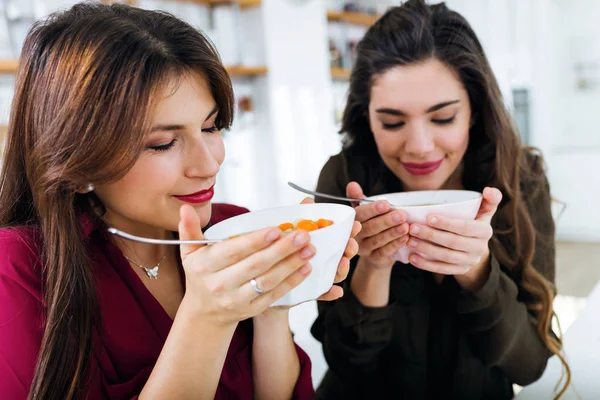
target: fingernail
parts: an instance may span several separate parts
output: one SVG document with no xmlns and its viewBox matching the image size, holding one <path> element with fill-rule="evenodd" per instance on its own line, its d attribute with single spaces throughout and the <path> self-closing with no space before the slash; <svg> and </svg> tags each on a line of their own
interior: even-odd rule
<svg viewBox="0 0 600 400">
<path fill-rule="evenodd" d="M 395 228 L 397 233 L 404 234 L 405 232 L 405 228 L 402 224 L 401 226 L 398 226 Z"/>
<path fill-rule="evenodd" d="M 303 248 L 299 254 L 301 259 L 307 259 L 311 258 L 314 254 L 315 253 L 313 249 L 310 246 L 308 247 Z"/>
<path fill-rule="evenodd" d="M 436 217 L 432 217 L 430 220 L 430 224 L 433 225 L 435 225 L 437 222 L 438 221 Z"/>
<path fill-rule="evenodd" d="M 293 243 L 296 247 L 300 247 L 305 245 L 309 240 L 309 234 L 304 231 L 299 231 L 294 239 Z"/>
<path fill-rule="evenodd" d="M 274 230 L 270 230 L 265 237 L 266 242 L 271 243 L 269 242 L 273 242 L 276 240 L 280 237 L 281 233 L 279 229 L 272 229 Z"/>
<path fill-rule="evenodd" d="M 412 239 L 410 239 L 408 243 L 409 246 L 413 248 L 417 247 L 418 243 L 416 240 Z"/>
<path fill-rule="evenodd" d="M 416 265 L 418 261 L 417 257 L 416 256 L 412 256 L 409 258 L 409 262 L 414 265 Z"/>
<path fill-rule="evenodd" d="M 376 207 L 377 211 L 381 212 L 385 212 L 386 208 L 385 203 L 381 202 L 378 202 Z"/>
<path fill-rule="evenodd" d="M 418 234 L 420 231 L 420 227 L 417 225 L 413 225 L 411 228 L 411 233 L 414 234 Z"/>
<path fill-rule="evenodd" d="M 301 275 L 305 276 L 309 275 L 311 271 L 311 267 L 310 264 L 305 264 L 307 265 L 302 266 L 299 271 Z"/>
<path fill-rule="evenodd" d="M 395 223 L 399 223 L 402 222 L 402 217 L 399 212 L 395 212 L 392 214 L 392 218 Z"/>
</svg>

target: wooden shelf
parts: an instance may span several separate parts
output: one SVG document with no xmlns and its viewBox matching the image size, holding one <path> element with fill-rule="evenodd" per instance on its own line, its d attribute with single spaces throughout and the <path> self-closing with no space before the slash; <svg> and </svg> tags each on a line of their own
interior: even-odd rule
<svg viewBox="0 0 600 400">
<path fill-rule="evenodd" d="M 259 76 L 267 74 L 268 70 L 265 66 L 248 67 L 244 66 L 230 66 L 226 68 L 230 76 L 234 77 L 247 76 L 247 77 L 254 76 Z"/>
<path fill-rule="evenodd" d="M 266 67 L 262 66 L 251 67 L 239 66 L 231 66 L 226 68 L 229 74 L 236 77 L 241 76 L 258 76 L 267 74 L 268 71 Z M 7 59 L 1 60 L 0 58 L 0 74 L 11 74 L 16 72 L 18 63 L 18 60 L 14 59 Z"/>
<path fill-rule="evenodd" d="M 354 12 L 332 11 L 327 11 L 327 17 L 328 21 L 335 22 L 341 22 L 368 27 L 372 26 L 379 18 L 379 16 L 377 16 L 361 13 Z"/>
<path fill-rule="evenodd" d="M 5 74 L 11 74 L 16 72 L 18 63 L 18 60 L 14 59 L 0 59 L 0 73 Z"/>
<path fill-rule="evenodd" d="M 338 67 L 332 67 L 331 70 L 331 75 L 333 79 L 338 80 L 347 80 L 349 79 L 351 74 L 351 70 L 349 69 L 342 68 Z"/>
</svg>

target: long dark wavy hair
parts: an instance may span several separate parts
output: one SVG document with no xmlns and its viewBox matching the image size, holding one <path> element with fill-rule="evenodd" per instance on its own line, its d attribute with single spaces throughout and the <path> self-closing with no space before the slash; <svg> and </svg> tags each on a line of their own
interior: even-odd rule
<svg viewBox="0 0 600 400">
<path fill-rule="evenodd" d="M 26 38 L 19 63 L 4 160 L 0 181 L 0 227 L 36 226 L 40 234 L 45 302 L 45 329 L 29 397 L 33 399 L 77 399 L 85 397 L 95 329 L 99 333 L 101 321 L 91 265 L 82 236 L 79 217 L 83 214 L 94 215 L 92 208 L 99 201 L 91 194 L 77 194 L 89 183 L 101 184 L 118 180 L 132 167 L 141 151 L 159 91 L 169 83 L 189 72 L 207 81 L 220 111 L 216 123 L 219 129 L 230 127 L 233 118 L 234 102 L 231 81 L 214 47 L 204 35 L 189 25 L 167 13 L 149 11 L 121 5 L 108 6 L 95 3 L 82 3 L 35 24 Z"/>
<path fill-rule="evenodd" d="M 522 146 L 519 135 L 504 104 L 499 87 L 482 47 L 473 30 L 464 17 L 448 8 L 444 3 L 429 6 L 422 0 L 409 0 L 401 6 L 390 9 L 366 34 L 357 47 L 357 59 L 351 75 L 348 99 L 343 116 L 341 132 L 345 135 L 344 142 L 345 151 L 362 156 L 370 165 L 383 167 L 368 120 L 368 109 L 373 79 L 393 67 L 411 65 L 434 58 L 442 62 L 458 75 L 468 94 L 474 118 L 469 134 L 469 144 L 464 160 L 463 184 L 466 189 L 481 191 L 487 186 L 499 188 L 505 197 L 493 221 L 502 221 L 502 226 L 494 225 L 495 234 L 490 243 L 492 252 L 503 266 L 511 268 L 511 275 L 516 279 L 529 310 L 537 318 L 537 330 L 543 342 L 552 353 L 557 355 L 563 364 L 566 380 L 556 397 L 562 396 L 570 383 L 570 370 L 562 352 L 561 342 L 551 333 L 551 324 L 554 314 L 552 304 L 556 292 L 553 285 L 532 266 L 536 242 L 545 239 L 537 235 L 521 192 L 523 185 L 541 188 L 546 184 L 542 156 Z"/>
</svg>

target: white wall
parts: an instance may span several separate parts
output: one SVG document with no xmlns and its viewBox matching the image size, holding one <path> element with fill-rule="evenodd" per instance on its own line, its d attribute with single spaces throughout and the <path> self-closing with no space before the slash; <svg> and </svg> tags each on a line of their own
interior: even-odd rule
<svg viewBox="0 0 600 400">
<path fill-rule="evenodd" d="M 600 26 L 597 21 L 597 17 L 600 13 L 600 2 L 593 0 L 559 0 L 554 2 L 559 9 L 552 26 L 557 44 L 559 79 L 560 84 L 552 113 L 546 113 L 546 116 L 554 114 L 557 120 L 553 130 L 552 148 L 549 155 L 550 173 L 550 180 L 555 196 L 567 203 L 567 209 L 558 226 L 559 238 L 573 240 L 600 241 L 600 214 L 595 212 L 597 200 L 600 196 L 600 178 L 596 175 L 600 169 L 600 111 L 600 87 L 587 90 L 579 90 L 576 84 L 575 63 L 597 64 L 591 75 L 593 79 L 600 80 Z"/>
<path fill-rule="evenodd" d="M 326 10 L 322 1 L 300 2 L 296 1 L 262 0 L 265 36 L 265 51 L 269 73 L 267 78 L 269 83 L 269 112 L 271 117 L 270 136 L 264 136 L 265 153 L 260 156 L 273 156 L 274 168 L 271 172 L 271 185 L 268 189 L 272 191 L 274 200 L 264 197 L 265 204 L 289 204 L 297 201 L 303 197 L 285 185 L 288 180 L 309 187 L 315 187 L 319 172 L 327 157 L 339 150 L 339 139 L 335 133 L 328 57 Z"/>
</svg>

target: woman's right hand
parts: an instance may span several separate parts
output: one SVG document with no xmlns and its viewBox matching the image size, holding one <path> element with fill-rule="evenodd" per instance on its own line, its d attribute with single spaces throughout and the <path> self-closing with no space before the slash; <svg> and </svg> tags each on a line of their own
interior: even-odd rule
<svg viewBox="0 0 600 400">
<path fill-rule="evenodd" d="M 356 218 L 362 225 L 362 229 L 356 237 L 359 247 L 358 254 L 360 258 L 359 263 L 373 268 L 384 269 L 391 268 L 395 262 L 392 257 L 402 246 L 406 244 L 409 238 L 408 234 L 409 228 L 406 215 L 403 211 L 392 208 L 388 201 L 382 200 L 374 203 L 366 203 L 355 206 Z M 351 181 L 346 188 L 347 197 L 360 199 L 366 198 L 359 184 Z"/>
<path fill-rule="evenodd" d="M 311 272 L 309 261 L 315 254 L 315 248 L 310 243 L 310 237 L 307 232 L 300 230 L 282 237 L 279 229 L 276 227 L 264 229 L 209 246 L 201 245 L 182 245 L 180 251 L 186 278 L 186 292 L 182 303 L 186 309 L 220 324 L 230 325 L 262 313 L 276 300 L 301 283 Z M 192 206 L 183 205 L 180 212 L 179 235 L 182 240 L 204 239 L 199 218 Z M 250 283 L 252 279 L 256 280 L 257 285 L 264 293 L 258 294 Z"/>
</svg>

